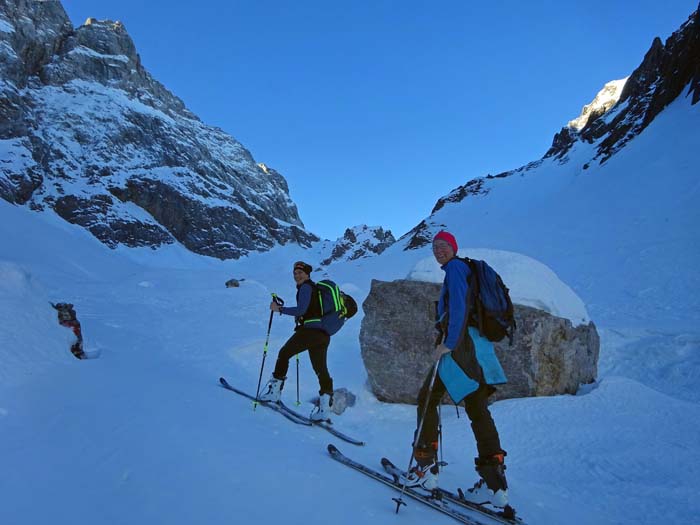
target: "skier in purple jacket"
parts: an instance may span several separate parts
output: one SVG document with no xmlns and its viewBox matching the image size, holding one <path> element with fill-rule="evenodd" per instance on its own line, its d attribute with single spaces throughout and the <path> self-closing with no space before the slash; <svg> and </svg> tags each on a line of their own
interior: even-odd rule
<svg viewBox="0 0 700 525">
<path fill-rule="evenodd" d="M 333 392 L 333 382 L 327 367 L 327 352 L 331 337 L 321 327 L 321 307 L 315 285 L 310 277 L 312 266 L 302 261 L 297 261 L 293 268 L 293 275 L 297 288 L 296 305 L 292 307 L 283 307 L 274 301 L 270 302 L 270 309 L 281 314 L 294 316 L 296 323 L 295 332 L 279 351 L 274 371 L 263 392 L 260 396 L 261 401 L 279 402 L 287 374 L 290 358 L 308 349 L 310 361 L 319 381 L 319 404 L 309 417 L 315 421 L 330 421 Z"/>
</svg>

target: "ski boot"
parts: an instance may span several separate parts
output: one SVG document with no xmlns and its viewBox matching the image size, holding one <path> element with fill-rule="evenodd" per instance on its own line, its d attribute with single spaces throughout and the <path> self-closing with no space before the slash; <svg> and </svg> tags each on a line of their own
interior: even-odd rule
<svg viewBox="0 0 700 525">
<path fill-rule="evenodd" d="M 509 519 L 514 518 L 515 512 L 508 502 L 508 487 L 505 473 L 506 467 L 504 461 L 505 451 L 491 456 L 475 458 L 475 468 L 481 479 L 475 483 L 473 487 L 465 492 L 460 491 L 460 495 L 466 500 L 479 505 L 488 504 L 498 508 L 503 509 L 503 515 Z"/>
<path fill-rule="evenodd" d="M 318 406 L 314 409 L 310 415 L 310 419 L 315 422 L 320 422 L 325 421 L 330 423 L 331 409 L 333 403 L 333 399 L 332 394 L 327 394 L 325 393 L 320 395 L 319 402 Z"/>
<path fill-rule="evenodd" d="M 260 401 L 275 403 L 279 402 L 281 397 L 281 393 L 285 382 L 272 376 L 268 382 L 265 387 L 263 393 L 259 397 Z"/>
<path fill-rule="evenodd" d="M 438 481 L 439 467 L 437 463 L 437 442 L 430 445 L 419 444 L 414 449 L 414 457 L 416 460 L 416 465 L 405 475 L 398 480 L 407 487 L 412 488 L 418 487 L 431 492 L 438 487 Z"/>
</svg>

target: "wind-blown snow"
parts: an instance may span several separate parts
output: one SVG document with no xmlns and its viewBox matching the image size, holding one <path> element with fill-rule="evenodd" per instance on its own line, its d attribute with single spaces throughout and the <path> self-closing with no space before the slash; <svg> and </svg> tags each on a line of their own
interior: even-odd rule
<svg viewBox="0 0 700 525">
<path fill-rule="evenodd" d="M 79 54 L 88 56 L 99 59 L 105 59 L 116 60 L 122 62 L 128 62 L 129 58 L 125 55 L 111 55 L 99 53 L 91 49 L 84 46 L 78 46 L 70 51 L 68 54 Z"/>
</svg>

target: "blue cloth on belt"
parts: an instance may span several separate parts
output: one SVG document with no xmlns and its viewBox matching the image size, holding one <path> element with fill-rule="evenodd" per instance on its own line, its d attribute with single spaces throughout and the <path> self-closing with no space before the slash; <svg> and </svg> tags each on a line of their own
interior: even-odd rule
<svg viewBox="0 0 700 525">
<path fill-rule="evenodd" d="M 479 383 L 468 376 L 453 358 L 451 354 L 444 354 L 441 359 L 438 368 L 438 373 L 450 396 L 455 403 L 461 402 L 465 397 L 478 389 Z M 476 328 L 469 327 L 469 333 L 474 343 L 476 357 L 482 369 L 486 384 L 493 385 L 506 383 L 507 379 L 502 367 L 495 353 L 493 343 L 481 336 Z"/>
</svg>

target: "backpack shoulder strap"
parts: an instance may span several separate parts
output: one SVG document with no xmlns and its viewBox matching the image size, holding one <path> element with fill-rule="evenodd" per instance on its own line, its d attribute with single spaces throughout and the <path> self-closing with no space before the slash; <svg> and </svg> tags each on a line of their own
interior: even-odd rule
<svg viewBox="0 0 700 525">
<path fill-rule="evenodd" d="M 318 307 L 319 302 L 318 293 L 318 287 L 316 283 L 310 279 L 301 284 L 297 292 L 297 302 L 298 300 L 298 294 L 301 287 L 307 284 L 311 286 L 311 295 L 309 305 L 306 311 L 301 317 L 302 323 L 304 318 L 309 316 L 310 312 L 312 314 L 316 312 L 319 308 Z"/>
</svg>

